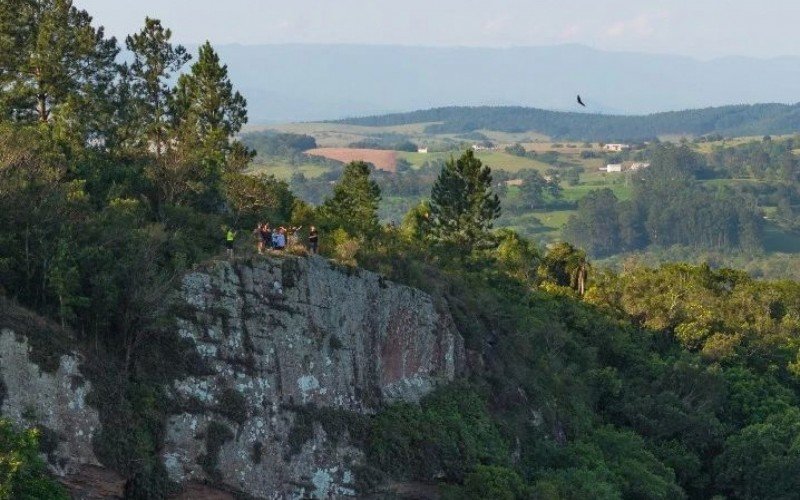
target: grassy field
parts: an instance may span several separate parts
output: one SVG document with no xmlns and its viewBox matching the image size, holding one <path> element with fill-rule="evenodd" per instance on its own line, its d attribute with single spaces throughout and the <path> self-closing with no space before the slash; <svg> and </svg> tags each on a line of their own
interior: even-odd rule
<svg viewBox="0 0 800 500">
<path fill-rule="evenodd" d="M 574 187 L 562 182 L 564 202 L 577 202 L 593 190 L 609 188 L 619 200 L 628 200 L 633 195 L 629 175 L 624 173 L 607 173 L 600 170 L 610 159 L 598 143 L 570 142 L 556 142 L 534 132 L 510 133 L 483 130 L 478 131 L 497 145 L 497 150 L 477 151 L 476 156 L 495 171 L 503 171 L 513 174 L 531 169 L 544 173 L 551 168 L 564 169 L 574 166 L 581 166 L 580 183 Z M 370 127 L 324 123 L 296 123 L 263 127 L 249 127 L 245 132 L 264 129 L 312 135 L 319 146 L 341 148 L 366 139 L 379 140 L 390 134 L 394 137 L 407 139 L 421 146 L 439 150 L 452 147 L 451 151 L 426 153 L 396 152 L 397 157 L 417 168 L 427 163 L 459 156 L 473 141 L 455 134 L 426 135 L 425 128 L 431 123 L 421 123 L 392 127 Z M 576 210 L 537 210 L 515 215 L 506 212 L 496 226 L 513 228 L 542 244 L 560 239 L 563 227 Z M 328 167 L 311 162 L 295 165 L 279 161 L 266 162 L 262 161 L 251 166 L 250 172 L 269 174 L 288 181 L 294 173 L 300 172 L 308 178 L 318 177 L 327 171 Z M 800 253 L 800 236 L 785 231 L 768 221 L 764 239 L 765 251 L 771 254 L 782 253 Z M 407 210 L 420 200 L 403 197 L 385 197 L 381 204 L 380 213 L 382 219 L 400 221 Z M 736 146 L 753 141 L 761 141 L 762 137 L 742 137 L 712 142 L 691 142 L 689 146 L 701 153 L 712 153 L 715 148 Z M 522 144 L 526 150 L 535 152 L 538 157 L 555 154 L 555 165 L 532 158 L 515 156 L 505 152 L 503 148 L 516 143 Z M 716 179 L 704 182 L 709 189 L 763 182 L 752 179 Z M 513 207 L 518 188 L 510 186 L 504 202 Z M 762 207 L 767 218 L 773 214 L 775 207 Z M 595 158 L 585 158 L 581 156 L 598 156 Z"/>
<path fill-rule="evenodd" d="M 328 171 L 327 167 L 312 163 L 296 165 L 292 165 L 288 163 L 255 163 L 248 169 L 248 173 L 256 175 L 262 174 L 273 175 L 277 178 L 283 180 L 289 180 L 295 172 L 299 172 L 308 178 L 314 178 L 319 176 Z"/>
<path fill-rule="evenodd" d="M 527 169 L 535 169 L 541 171 L 551 168 L 548 164 L 538 161 L 513 155 L 500 151 L 480 151 L 476 153 L 476 157 L 494 170 L 501 170 L 514 173 Z M 458 151 L 443 153 L 431 153 L 423 154 L 419 153 L 399 152 L 398 157 L 404 159 L 416 167 L 420 167 L 426 162 L 434 161 L 440 159 L 445 161 L 454 156 L 456 157 L 462 152 Z"/>
</svg>

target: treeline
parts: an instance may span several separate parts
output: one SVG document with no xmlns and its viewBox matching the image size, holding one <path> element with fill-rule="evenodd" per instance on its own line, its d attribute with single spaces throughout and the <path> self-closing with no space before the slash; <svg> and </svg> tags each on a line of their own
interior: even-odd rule
<svg viewBox="0 0 800 500">
<path fill-rule="evenodd" d="M 704 189 L 697 181 L 698 176 L 707 174 L 708 166 L 704 159 L 686 146 L 665 144 L 656 146 L 652 154 L 650 167 L 630 174 L 629 179 L 633 186 L 632 200 L 622 202 L 608 189 L 591 192 L 579 201 L 577 214 L 571 217 L 564 230 L 564 237 L 596 256 L 605 256 L 626 251 L 640 250 L 650 245 L 661 247 L 680 245 L 705 249 L 736 249 L 752 253 L 761 248 L 763 220 L 755 200 L 729 189 L 721 188 L 715 191 Z"/>
<path fill-rule="evenodd" d="M 800 148 L 800 140 L 793 138 L 774 140 L 766 135 L 761 141 L 751 141 L 740 145 L 716 147 L 711 153 L 707 155 L 709 167 L 723 173 L 731 178 L 751 178 L 761 180 L 776 180 L 790 183 L 797 182 L 800 177 L 798 162 L 793 150 Z"/>
<path fill-rule="evenodd" d="M 355 125 L 379 127 L 404 125 L 418 123 L 433 123 L 426 127 L 426 132 L 432 134 L 461 134 L 481 130 L 494 130 L 514 133 L 529 132 L 541 133 L 556 139 L 587 141 L 629 141 L 653 139 L 665 135 L 692 135 L 699 136 L 711 134 L 729 136 L 793 134 L 800 126 L 800 116 L 797 105 L 767 104 L 740 105 L 661 113 L 644 116 L 624 116 L 550 111 L 532 108 L 516 107 L 446 107 L 414 112 L 348 119 L 336 122 Z"/>
<path fill-rule="evenodd" d="M 306 151 L 317 147 L 316 138 L 304 134 L 284 133 L 269 131 L 252 132 L 241 135 L 241 142 L 246 146 L 261 156 L 267 157 L 292 158 Z"/>
</svg>

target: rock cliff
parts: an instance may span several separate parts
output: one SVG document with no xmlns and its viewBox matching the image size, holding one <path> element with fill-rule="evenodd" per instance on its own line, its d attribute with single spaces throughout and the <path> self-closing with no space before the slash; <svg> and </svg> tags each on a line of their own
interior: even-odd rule
<svg viewBox="0 0 800 500">
<path fill-rule="evenodd" d="M 174 381 L 170 388 L 178 409 L 167 421 L 161 457 L 171 479 L 182 484 L 211 483 L 258 498 L 328 498 L 356 494 L 358 472 L 365 458 L 349 422 L 355 422 L 393 401 L 416 402 L 440 383 L 454 379 L 464 370 L 464 344 L 448 313 L 438 310 L 430 296 L 421 291 L 389 282 L 375 273 L 340 267 L 324 259 L 286 257 L 235 263 L 216 262 L 183 277 L 175 321 L 175 333 L 188 340 L 202 365 L 193 375 Z M 83 466 L 99 466 L 91 448 L 91 439 L 100 424 L 96 412 L 84 403 L 89 384 L 79 374 L 77 353 L 62 355 L 55 373 L 43 373 L 27 355 L 29 348 L 23 338 L 6 328 L 0 337 L 0 370 L 5 394 L 0 409 L 3 415 L 23 423 L 33 419 L 53 429 L 61 437 L 50 461 L 55 473 L 65 475 Z"/>
</svg>

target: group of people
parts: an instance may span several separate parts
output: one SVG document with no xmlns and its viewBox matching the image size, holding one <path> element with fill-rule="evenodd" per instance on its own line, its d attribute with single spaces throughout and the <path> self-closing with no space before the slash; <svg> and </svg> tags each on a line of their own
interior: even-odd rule
<svg viewBox="0 0 800 500">
<path fill-rule="evenodd" d="M 257 242 L 257 247 L 259 254 L 263 254 L 266 250 L 283 251 L 287 246 L 291 247 L 299 245 L 299 232 L 303 226 L 289 227 L 280 226 L 276 228 L 271 228 L 269 223 L 259 223 L 253 232 Z M 315 227 L 311 226 L 309 231 L 308 242 L 308 248 L 311 253 L 317 253 L 318 237 L 318 233 Z"/>
<path fill-rule="evenodd" d="M 270 223 L 259 223 L 252 233 L 256 238 L 258 254 L 264 254 L 266 250 L 282 251 L 289 247 L 297 246 L 299 243 L 299 232 L 303 226 L 291 227 L 280 226 L 275 228 L 270 227 Z M 233 258 L 234 245 L 237 234 L 232 228 L 224 227 L 227 253 L 229 258 Z M 308 251 L 313 254 L 317 254 L 319 237 L 318 232 L 315 226 L 310 226 L 308 237 Z"/>
</svg>

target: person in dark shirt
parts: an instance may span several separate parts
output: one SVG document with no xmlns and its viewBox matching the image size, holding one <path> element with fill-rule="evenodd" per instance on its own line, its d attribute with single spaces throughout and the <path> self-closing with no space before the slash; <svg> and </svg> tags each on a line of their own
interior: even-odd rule
<svg viewBox="0 0 800 500">
<path fill-rule="evenodd" d="M 261 248 L 266 249 L 270 248 L 272 241 L 272 231 L 268 223 L 266 223 L 261 226 L 259 233 L 259 235 L 261 242 Z"/>
<path fill-rule="evenodd" d="M 309 244 L 309 249 L 312 254 L 316 254 L 318 250 L 318 232 L 315 226 L 311 226 L 309 232 L 308 240 Z"/>
</svg>

